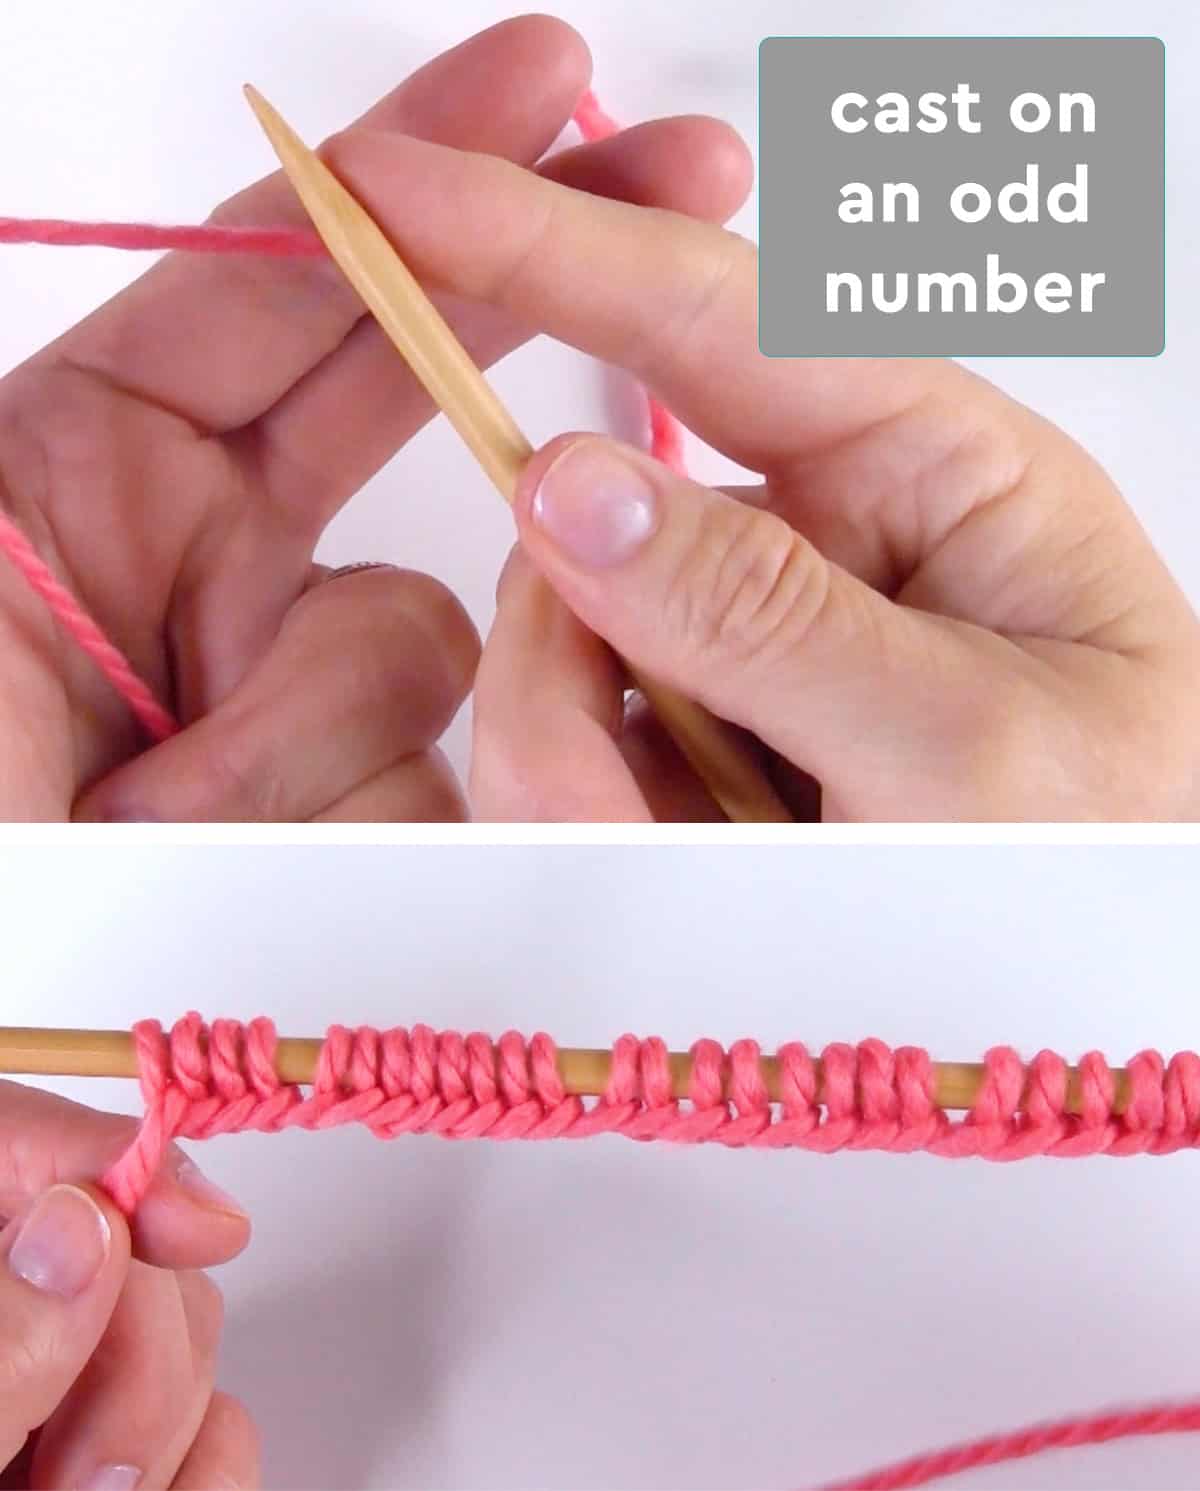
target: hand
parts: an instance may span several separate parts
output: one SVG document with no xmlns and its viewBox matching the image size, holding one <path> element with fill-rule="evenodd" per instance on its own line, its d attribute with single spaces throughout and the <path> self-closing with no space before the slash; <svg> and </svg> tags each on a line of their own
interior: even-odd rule
<svg viewBox="0 0 1200 1491">
<path fill-rule="evenodd" d="M 130 1140 L 134 1123 L 6 1082 L 0 1084 L 0 1211 L 8 1219 L 0 1235 L 0 1479 L 4 1487 L 88 1488 L 92 1491 L 211 1491 L 212 1486 L 258 1487 L 257 1435 L 247 1413 L 236 1401 L 212 1390 L 222 1311 L 220 1293 L 200 1268 L 225 1261 L 243 1249 L 250 1231 L 246 1216 L 175 1149 L 139 1211 L 132 1236 L 123 1216 L 87 1180 L 103 1172 Z"/>
<path fill-rule="evenodd" d="M 757 735 L 797 813 L 834 820 L 1189 818 L 1200 810 L 1196 781 L 1200 626 L 1110 480 L 1066 435 L 953 362 L 767 360 L 756 348 L 756 249 L 731 233 L 672 213 L 582 196 L 500 161 L 367 131 L 339 143 L 335 162 L 425 281 L 481 301 L 637 375 L 703 439 L 765 478 L 760 486 L 718 492 L 676 477 L 637 452 L 597 436 L 556 438 L 529 463 L 516 503 L 522 555 L 509 566 L 477 681 L 472 801 L 481 816 L 586 819 L 711 816 L 712 807 L 657 731 L 622 711 L 624 677 L 602 639 L 632 664 Z M 472 234 L 453 231 L 462 202 L 471 203 Z"/>
<path fill-rule="evenodd" d="M 329 519 L 434 413 L 427 398 L 331 263 L 172 255 L 86 321 L 0 383 L 0 502 L 188 728 L 148 753 L 126 709 L 2 559 L 0 567 L 0 818 L 213 819 L 423 819 L 463 817 L 462 794 L 434 745 L 471 686 L 479 640 L 458 603 L 431 578 L 379 567 L 327 580 L 312 556 Z M 588 81 L 591 61 L 577 33 L 549 18 L 529 17 L 497 26 L 423 67 L 364 117 L 358 127 L 388 141 L 416 136 L 532 165 L 558 136 Z M 560 154 L 539 168 L 547 181 L 721 218 L 740 197 L 745 152 L 723 125 L 667 120 Z M 521 320 L 456 300 L 442 306 L 477 361 L 493 363 L 532 333 Z M 289 186 L 277 173 L 226 203 L 215 215 L 222 223 L 277 224 L 307 221 Z M 470 204 L 459 204 L 455 235 L 473 220 Z M 386 174 L 372 188 L 391 196 Z"/>
</svg>

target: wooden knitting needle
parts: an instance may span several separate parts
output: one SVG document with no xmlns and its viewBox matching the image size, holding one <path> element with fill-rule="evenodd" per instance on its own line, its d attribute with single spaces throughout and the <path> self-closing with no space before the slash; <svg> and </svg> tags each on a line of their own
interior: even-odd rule
<svg viewBox="0 0 1200 1491">
<path fill-rule="evenodd" d="M 443 411 L 505 500 L 512 504 L 519 475 L 533 453 L 530 443 L 373 219 L 264 98 L 249 84 L 244 91 L 286 174 L 331 255 L 437 405 Z M 793 819 L 760 766 L 749 743 L 699 705 L 646 677 L 634 674 L 632 680 L 729 819 L 748 822 L 789 822 Z"/>
<path fill-rule="evenodd" d="M 0 1074 L 136 1078 L 138 1071 L 133 1039 L 128 1031 L 0 1027 Z M 558 1049 L 557 1066 L 567 1092 L 579 1096 L 601 1096 L 606 1088 L 611 1066 L 611 1052 L 604 1049 Z M 943 1109 L 970 1109 L 978 1094 L 986 1071 L 981 1064 L 934 1063 L 934 1102 Z M 283 1083 L 308 1085 L 313 1081 L 322 1041 L 314 1038 L 279 1038 L 275 1066 Z M 672 1096 L 687 1099 L 692 1060 L 688 1053 L 669 1053 Z M 774 1056 L 761 1057 L 762 1074 L 771 1101 L 780 1100 L 779 1066 Z M 1124 1069 L 1114 1069 L 1115 1093 L 1113 1108 L 1116 1113 L 1124 1112 L 1129 1096 L 1129 1079 Z M 1080 1112 L 1080 1082 L 1078 1070 L 1069 1068 L 1066 1111 Z M 815 1061 L 818 1082 L 817 1101 L 823 1101 L 821 1062 Z"/>
</svg>

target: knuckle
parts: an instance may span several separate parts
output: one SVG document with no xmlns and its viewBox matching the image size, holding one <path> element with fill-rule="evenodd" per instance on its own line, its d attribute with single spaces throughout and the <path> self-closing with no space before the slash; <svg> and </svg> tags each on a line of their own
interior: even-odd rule
<svg viewBox="0 0 1200 1491">
<path fill-rule="evenodd" d="M 536 296 L 542 290 L 538 280 L 538 270 L 545 260 L 552 256 L 559 215 L 559 194 L 550 190 L 542 190 L 530 203 L 536 202 L 536 211 L 519 216 L 513 227 L 514 236 L 511 242 L 505 245 L 506 252 L 498 257 L 483 299 L 496 306 L 525 300 L 528 286 Z"/>
<path fill-rule="evenodd" d="M 654 366 L 703 362 L 718 317 L 713 312 L 732 285 L 757 273 L 757 249 L 747 240 L 732 234 L 713 235 L 708 228 L 681 224 L 678 243 L 682 263 L 674 299 L 653 322 L 637 333 L 622 353 L 621 363 L 637 376 L 648 375 Z"/>
<path fill-rule="evenodd" d="M 0 1403 L 17 1403 L 30 1394 L 51 1370 L 55 1351 L 55 1342 L 51 1333 L 37 1328 L 27 1317 L 19 1322 L 17 1330 L 6 1339 L 0 1347 Z M 27 1430 L 34 1425 L 25 1425 Z"/>
<path fill-rule="evenodd" d="M 832 577 L 828 564 L 809 543 L 776 516 L 736 507 L 724 512 L 721 524 L 705 525 L 668 588 L 666 611 L 668 625 L 683 635 L 701 663 L 708 657 L 727 666 L 760 665 L 808 640 L 827 618 L 833 603 Z"/>
<path fill-rule="evenodd" d="M 44 1132 L 40 1132 L 27 1121 L 24 1114 L 10 1118 L 6 1115 L 0 1117 L 0 1173 L 3 1177 L 4 1190 L 18 1197 L 33 1197 L 48 1186 L 54 1177 L 53 1150 L 46 1144 Z"/>
<path fill-rule="evenodd" d="M 215 805 L 214 816 L 257 822 L 271 822 L 283 815 L 287 796 L 285 764 L 280 755 L 280 746 L 265 731 L 229 728 L 212 732 L 205 759 L 208 799 Z"/>
</svg>

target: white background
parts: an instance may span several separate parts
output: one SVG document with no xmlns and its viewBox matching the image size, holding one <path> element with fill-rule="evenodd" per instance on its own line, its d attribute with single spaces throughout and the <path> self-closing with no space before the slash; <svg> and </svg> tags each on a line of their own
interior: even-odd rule
<svg viewBox="0 0 1200 1491">
<path fill-rule="evenodd" d="M 0 214 L 199 221 L 212 204 L 275 164 L 238 91 L 253 79 L 310 140 L 344 123 L 428 56 L 513 11 L 498 0 L 442 0 L 436 5 L 371 0 L 4 0 L 0 36 Z M 1193 506 L 1200 466 L 1195 437 L 1200 291 L 1194 267 L 1200 254 L 1200 161 L 1193 81 L 1200 67 L 1200 22 L 1194 0 L 1139 4 L 1131 0 L 812 0 L 561 0 L 555 11 L 582 29 L 594 52 L 596 89 L 611 112 L 627 121 L 677 112 L 716 112 L 755 141 L 757 45 L 766 34 L 1157 34 L 1166 41 L 1168 88 L 1167 350 L 1158 360 L 998 360 L 975 364 L 1001 385 L 1069 429 L 1112 471 L 1191 594 L 1200 600 L 1200 538 Z M 489 623 L 495 578 L 510 540 L 510 518 L 450 431 L 439 421 L 385 470 L 334 525 L 322 556 L 333 562 L 385 558 L 431 571 L 453 586 L 483 629 Z M 139 271 L 138 257 L 97 251 L 18 248 L 0 252 L 0 369 L 24 357 Z M 535 442 L 568 428 L 607 428 L 631 410 L 598 369 L 573 352 L 541 344 L 517 355 L 496 374 L 496 384 Z M 721 461 L 702 453 L 694 468 L 713 481 L 731 473 Z M 449 741 L 453 759 L 463 762 L 467 720 L 460 718 Z M 753 198 L 734 225 L 753 237 L 758 214 Z"/>
<path fill-rule="evenodd" d="M 265 1429 L 272 1488 L 450 1488 L 461 1491 L 795 1491 L 949 1439 L 1147 1397 L 1200 1394 L 1197 1156 L 985 1164 L 920 1156 L 761 1154 L 634 1144 L 617 1138 L 545 1145 L 405 1139 L 390 1144 L 342 1131 L 224 1138 L 195 1148 L 203 1165 L 253 1210 L 257 1232 L 247 1256 L 220 1274 L 230 1302 L 222 1380 L 249 1400 Z M 754 848 L 119 848 L 29 849 L 0 860 L 0 923 L 7 959 L 5 1018 L 15 1023 L 126 1025 L 145 1015 L 271 1013 L 288 1034 L 318 1034 L 330 1020 L 549 1031 L 565 1044 L 603 1045 L 627 1028 L 683 1046 L 696 1037 L 855 1041 L 869 1034 L 969 1060 L 997 1041 L 1124 1059 L 1149 1043 L 1168 1051 L 1198 1043 L 1194 849 L 810 847 Z M 970 1486 L 1165 1491 L 1200 1487 L 1198 1442 L 1175 1439 L 1082 1451 L 974 1476 Z M 95 1104 L 135 1108 L 132 1083 L 74 1083 Z"/>
</svg>

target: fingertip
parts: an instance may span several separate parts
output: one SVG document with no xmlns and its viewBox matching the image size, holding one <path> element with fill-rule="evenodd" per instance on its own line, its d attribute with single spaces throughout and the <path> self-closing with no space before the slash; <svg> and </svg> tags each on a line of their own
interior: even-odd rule
<svg viewBox="0 0 1200 1491">
<path fill-rule="evenodd" d="M 127 1261 L 132 1251 L 131 1231 L 128 1220 L 109 1194 L 102 1186 L 89 1182 L 75 1184 L 74 1188 L 86 1194 L 100 1211 L 108 1228 L 110 1256 L 122 1262 Z"/>
<path fill-rule="evenodd" d="M 521 538 L 538 568 L 570 600 L 562 586 L 571 570 L 605 570 L 628 563 L 653 538 L 663 521 L 663 490 L 679 480 L 665 465 L 646 452 L 600 435 L 568 437 L 551 443 L 535 457 L 527 474 L 532 490 L 522 487 L 518 521 Z"/>
<path fill-rule="evenodd" d="M 104 1189 L 100 1186 L 90 1182 L 60 1183 L 57 1188 L 77 1192 L 85 1196 L 98 1211 L 107 1234 L 105 1263 L 102 1272 L 107 1275 L 122 1278 L 127 1270 L 132 1251 L 131 1233 L 127 1219 Z"/>
<path fill-rule="evenodd" d="M 549 70 L 551 81 L 559 85 L 568 93 L 581 94 L 591 81 L 593 66 L 592 53 L 582 34 L 565 20 L 547 13 L 532 12 L 500 23 L 500 27 L 509 26 L 531 50 L 541 58 L 542 66 Z"/>
<path fill-rule="evenodd" d="M 188 1155 L 173 1146 L 168 1152 L 162 1169 L 144 1198 L 132 1222 L 133 1247 L 138 1257 L 146 1262 L 174 1269 L 201 1269 L 231 1260 L 243 1251 L 251 1239 L 251 1220 L 237 1201 L 208 1178 Z"/>
<path fill-rule="evenodd" d="M 480 635 L 469 613 L 460 599 L 446 584 L 432 576 L 416 571 L 403 570 L 396 572 L 403 578 L 405 607 L 414 615 L 422 617 L 435 637 L 439 639 L 447 669 L 454 674 L 460 694 L 464 698 L 469 691 L 478 666 L 482 645 Z"/>
<path fill-rule="evenodd" d="M 489 71 L 505 78 L 505 88 L 490 88 L 493 132 L 500 120 L 497 110 L 514 119 L 524 116 L 526 132 L 532 119 L 544 117 L 545 133 L 541 132 L 534 158 L 547 148 L 589 84 L 592 73 L 591 51 L 581 34 L 567 22 L 550 14 L 530 13 L 501 21 L 465 41 L 459 50 L 487 58 Z"/>
<path fill-rule="evenodd" d="M 72 809 L 71 821 L 77 823 L 115 823 L 156 822 L 156 813 L 142 796 L 130 796 L 127 790 L 127 780 L 131 775 L 136 783 L 142 774 L 135 775 L 119 768 L 86 789 L 76 801 Z"/>
<path fill-rule="evenodd" d="M 217 1390 L 210 1399 L 204 1419 L 190 1450 L 173 1483 L 174 1491 L 209 1491 L 215 1486 L 251 1491 L 261 1485 L 261 1446 L 259 1432 L 249 1412 L 239 1400 Z"/>
<path fill-rule="evenodd" d="M 688 152 L 702 168 L 684 173 L 690 182 L 702 178 L 706 189 L 709 210 L 704 215 L 715 221 L 724 221 L 744 204 L 754 183 L 754 160 L 747 143 L 732 125 L 713 116 L 679 116 L 663 122 L 686 137 Z M 689 215 L 702 215 L 697 210 Z"/>
<path fill-rule="evenodd" d="M 732 125 L 711 116 L 689 115 L 656 119 L 629 126 L 614 136 L 566 151 L 538 167 L 545 178 L 597 195 L 639 206 L 663 208 L 707 222 L 722 223 L 744 204 L 753 181 L 753 162 L 749 149 Z"/>
<path fill-rule="evenodd" d="M 420 572 L 397 567 L 373 567 L 308 591 L 288 613 L 279 636 L 285 647 L 279 667 L 313 673 L 319 660 L 327 666 L 331 658 L 353 658 L 362 678 L 377 677 L 378 687 L 406 696 L 407 728 L 414 738 L 409 750 L 422 749 L 439 738 L 469 695 L 483 648 L 478 631 L 461 601 L 443 582 Z"/>
<path fill-rule="evenodd" d="M 251 1238 L 251 1224 L 248 1218 L 240 1218 L 214 1211 L 198 1214 L 198 1208 L 181 1207 L 176 1199 L 149 1194 L 138 1210 L 132 1224 L 132 1250 L 140 1260 L 158 1267 L 173 1269 L 203 1269 L 231 1261 L 245 1250 Z"/>
<path fill-rule="evenodd" d="M 85 1190 L 101 1209 L 118 1250 L 162 1267 L 203 1267 L 228 1260 L 243 1250 L 250 1238 L 250 1224 L 243 1207 L 200 1174 L 178 1145 L 168 1147 L 161 1167 L 134 1218 L 127 1219 L 98 1180 L 127 1151 L 138 1130 L 137 1119 L 95 1111 L 43 1090 L 14 1083 L 0 1084 L 0 1211 L 14 1217 L 53 1184 L 66 1183 Z"/>
<path fill-rule="evenodd" d="M 261 1454 L 261 1437 L 257 1426 L 248 1408 L 238 1398 L 217 1389 L 213 1394 L 209 1405 L 208 1418 L 227 1440 L 236 1439 L 245 1446 L 248 1458 L 257 1467 Z"/>
</svg>

